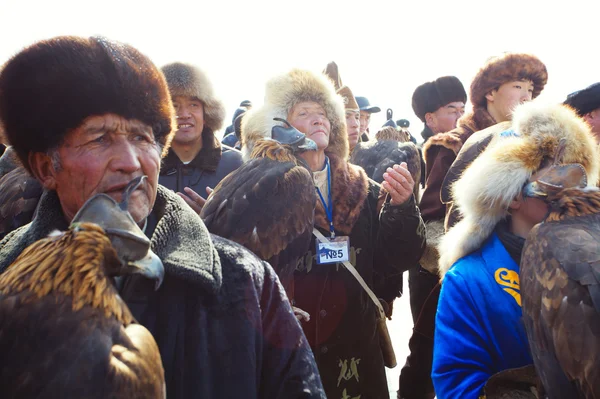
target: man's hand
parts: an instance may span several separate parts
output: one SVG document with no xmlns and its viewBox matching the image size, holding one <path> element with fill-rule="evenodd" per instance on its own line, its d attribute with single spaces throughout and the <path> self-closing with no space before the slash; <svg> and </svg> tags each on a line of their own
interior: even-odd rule
<svg viewBox="0 0 600 399">
<path fill-rule="evenodd" d="M 184 187 L 185 194 L 177 191 L 177 193 L 195 212 L 199 215 L 206 201 L 206 200 L 193 190 L 188 187 Z M 211 194 L 213 190 L 210 187 L 206 187 L 207 197 Z"/>
<path fill-rule="evenodd" d="M 386 172 L 383 176 L 385 181 L 382 184 L 383 188 L 388 192 L 391 197 L 390 205 L 401 205 L 409 199 L 413 193 L 414 185 L 414 181 L 410 173 L 407 169 L 406 163 L 402 161 L 401 165 L 394 165 L 393 168 L 388 168 Z"/>
</svg>

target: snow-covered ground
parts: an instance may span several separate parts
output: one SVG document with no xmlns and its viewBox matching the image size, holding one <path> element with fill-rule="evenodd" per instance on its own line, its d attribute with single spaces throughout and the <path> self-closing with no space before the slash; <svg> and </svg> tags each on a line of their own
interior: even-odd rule
<svg viewBox="0 0 600 399">
<path fill-rule="evenodd" d="M 392 319 L 387 322 L 388 327 L 393 344 L 398 365 L 393 369 L 386 369 L 389 390 L 391 399 L 395 399 L 397 395 L 400 371 L 403 366 L 408 355 L 408 342 L 412 333 L 413 323 L 410 309 L 408 283 L 408 273 L 404 273 L 404 292 L 403 296 L 394 302 L 394 309 Z"/>
</svg>

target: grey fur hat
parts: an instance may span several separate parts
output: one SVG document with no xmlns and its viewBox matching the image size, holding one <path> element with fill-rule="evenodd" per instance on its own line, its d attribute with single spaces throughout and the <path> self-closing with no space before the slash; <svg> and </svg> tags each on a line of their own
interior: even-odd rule
<svg viewBox="0 0 600 399">
<path fill-rule="evenodd" d="M 222 128 L 226 113 L 224 105 L 214 94 L 213 88 L 206 74 L 200 69 L 193 65 L 179 62 L 175 62 L 164 66 L 161 68 L 167 82 L 172 98 L 179 96 L 195 97 L 202 102 L 204 106 L 204 116 L 205 126 L 214 132 Z"/>
</svg>

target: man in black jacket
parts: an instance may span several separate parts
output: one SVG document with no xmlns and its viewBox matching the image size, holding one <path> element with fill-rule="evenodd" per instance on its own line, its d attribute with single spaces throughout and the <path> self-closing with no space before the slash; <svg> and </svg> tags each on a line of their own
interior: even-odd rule
<svg viewBox="0 0 600 399">
<path fill-rule="evenodd" d="M 168 398 L 325 398 L 320 377 L 310 348 L 273 269 L 244 248 L 227 240 L 210 235 L 198 215 L 171 191 L 158 184 L 161 155 L 167 153 L 172 134 L 173 109 L 164 77 L 149 59 L 132 47 L 101 38 L 60 37 L 34 44 L 7 61 L 0 75 L 0 121 L 8 133 L 8 139 L 25 167 L 41 182 L 45 189 L 32 222 L 8 234 L 0 243 L 0 273 L 7 269 L 26 247 L 57 229 L 66 230 L 83 203 L 96 194 L 104 193 L 119 201 L 126 183 L 142 175 L 148 176 L 130 197 L 128 211 L 150 239 L 153 252 L 160 258 L 165 268 L 164 283 L 155 291 L 153 281 L 129 276 L 119 284 L 120 292 L 136 320 L 151 332 L 158 345 L 164 367 Z M 31 119 L 31 109 L 37 109 L 36 118 Z"/>
<path fill-rule="evenodd" d="M 159 180 L 160 184 L 178 193 L 195 211 L 199 213 L 210 188 L 214 188 L 223 178 L 242 164 L 242 157 L 240 152 L 220 143 L 214 133 L 222 127 L 225 114 L 224 106 L 214 94 L 212 86 L 205 73 L 195 66 L 182 63 L 171 63 L 162 68 L 170 91 L 177 118 L 177 129 L 168 154 L 163 161 Z"/>
</svg>

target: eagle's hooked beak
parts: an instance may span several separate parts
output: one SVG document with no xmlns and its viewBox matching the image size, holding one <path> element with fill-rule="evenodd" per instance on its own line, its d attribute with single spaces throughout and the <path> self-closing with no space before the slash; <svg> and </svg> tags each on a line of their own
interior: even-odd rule
<svg viewBox="0 0 600 399">
<path fill-rule="evenodd" d="M 314 151 L 317 151 L 317 147 L 316 143 L 312 140 L 308 138 L 305 138 L 303 143 L 299 145 L 296 147 L 298 150 L 294 152 Z"/>
<path fill-rule="evenodd" d="M 288 127 L 276 125 L 272 127 L 271 135 L 273 139 L 284 145 L 290 146 L 295 153 L 307 151 L 316 151 L 317 149 L 316 143 L 291 125 L 286 120 L 279 118 L 274 118 L 274 120 L 285 123 Z"/>
<path fill-rule="evenodd" d="M 532 181 L 534 182 L 530 182 L 523 187 L 522 193 L 523 197 L 534 198 L 538 198 L 543 199 L 547 198 L 548 194 L 544 192 L 541 186 L 537 181 Z"/>
<path fill-rule="evenodd" d="M 522 193 L 524 197 L 537 198 L 548 200 L 549 197 L 553 197 L 559 192 L 564 189 L 571 188 L 583 188 L 587 186 L 587 177 L 584 167 L 579 164 L 574 163 L 570 164 L 556 164 L 551 166 L 534 181 L 527 183 L 523 188 Z"/>
<path fill-rule="evenodd" d="M 145 175 L 134 179 L 125 187 L 122 202 L 118 203 L 111 197 L 103 193 L 99 193 L 87 200 L 72 220 L 72 225 L 80 223 L 93 223 L 103 228 L 117 254 L 122 266 L 117 275 L 131 274 L 139 274 L 156 281 L 156 290 L 161 285 L 164 275 L 164 268 L 162 262 L 150 249 L 151 242 L 133 219 L 127 209 L 129 197 L 138 186 L 144 182 Z"/>
</svg>

